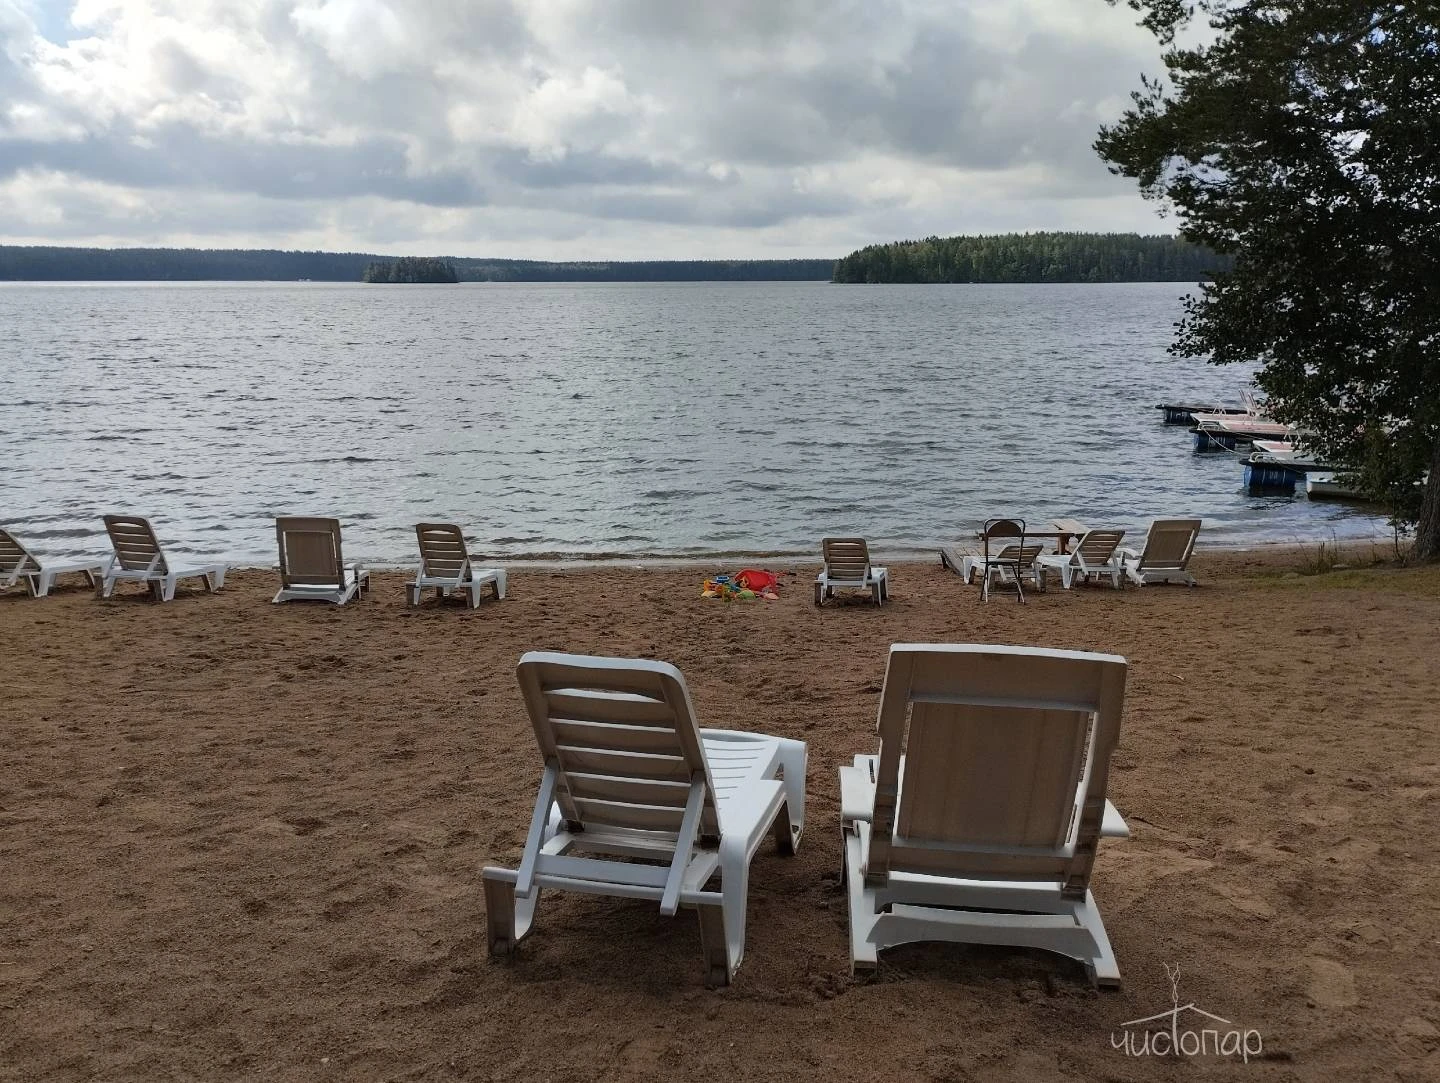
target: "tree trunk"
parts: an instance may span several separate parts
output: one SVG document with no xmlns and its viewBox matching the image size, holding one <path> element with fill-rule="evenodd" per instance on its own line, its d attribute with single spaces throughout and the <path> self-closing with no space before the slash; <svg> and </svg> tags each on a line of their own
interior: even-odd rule
<svg viewBox="0 0 1440 1083">
<path fill-rule="evenodd" d="M 1432 450 L 1430 472 L 1423 495 L 1417 524 L 1414 557 L 1417 561 L 1424 562 L 1433 560 L 1440 556 L 1440 440 L 1436 440 Z"/>
</svg>

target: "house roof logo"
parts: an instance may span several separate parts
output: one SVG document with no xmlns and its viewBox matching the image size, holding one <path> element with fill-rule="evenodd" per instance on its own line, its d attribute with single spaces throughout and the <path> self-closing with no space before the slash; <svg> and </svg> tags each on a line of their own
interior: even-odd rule
<svg viewBox="0 0 1440 1083">
<path fill-rule="evenodd" d="M 1230 1020 L 1201 1008 L 1193 1000 L 1181 1005 L 1179 991 L 1180 967 L 1166 964 L 1165 969 L 1172 991 L 1172 1007 L 1167 1010 L 1120 1023 L 1110 1036 L 1112 1047 L 1128 1056 L 1239 1057 L 1244 1062 L 1263 1053 L 1263 1039 L 1258 1030 L 1241 1027 Z"/>
</svg>

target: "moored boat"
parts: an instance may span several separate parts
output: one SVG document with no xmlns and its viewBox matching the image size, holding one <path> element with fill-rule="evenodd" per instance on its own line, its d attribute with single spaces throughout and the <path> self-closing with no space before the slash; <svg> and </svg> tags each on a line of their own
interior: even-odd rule
<svg viewBox="0 0 1440 1083">
<path fill-rule="evenodd" d="M 1369 499 L 1364 493 L 1339 482 L 1335 473 L 1319 472 L 1306 475 L 1305 485 L 1307 496 L 1311 499 L 1334 499 L 1363 501 Z"/>
</svg>

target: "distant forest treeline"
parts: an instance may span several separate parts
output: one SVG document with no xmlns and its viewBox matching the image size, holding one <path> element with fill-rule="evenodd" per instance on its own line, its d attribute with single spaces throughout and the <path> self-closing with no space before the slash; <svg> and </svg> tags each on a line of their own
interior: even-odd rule
<svg viewBox="0 0 1440 1083">
<path fill-rule="evenodd" d="M 910 283 L 1196 281 L 1229 264 L 1225 258 L 1171 236 L 1050 232 L 983 236 L 936 237 L 867 247 L 841 259 L 554 262 L 479 258 L 385 257 L 371 254 L 256 250 L 139 248 L 113 249 L 0 245 L 0 280 L 268 280 L 361 281 L 370 267 L 417 260 L 450 266 L 461 281 L 515 282 L 734 281 L 831 280 L 838 283 Z"/>
<path fill-rule="evenodd" d="M 1172 236 L 1051 232 L 978 236 L 935 237 L 866 247 L 836 261 L 832 281 L 839 283 L 966 283 L 1198 281 L 1229 266 L 1229 259 Z"/>
<path fill-rule="evenodd" d="M 397 262 L 392 258 L 372 254 L 253 250 L 139 248 L 113 249 L 0 245 L 0 280 L 40 281 L 53 280 L 231 280 L 269 280 L 360 281 L 371 264 Z M 773 260 L 566 262 L 468 258 L 446 258 L 462 281 L 527 282 L 589 281 L 830 280 L 834 260 Z"/>
</svg>

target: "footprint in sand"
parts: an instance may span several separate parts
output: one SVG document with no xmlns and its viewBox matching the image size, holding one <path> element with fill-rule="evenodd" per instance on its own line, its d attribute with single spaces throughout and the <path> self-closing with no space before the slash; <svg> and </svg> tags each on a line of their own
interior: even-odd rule
<svg viewBox="0 0 1440 1083">
<path fill-rule="evenodd" d="M 1316 956 L 1311 956 L 1302 960 L 1308 972 L 1305 984 L 1306 994 L 1314 1005 L 1323 1008 L 1343 1008 L 1353 1006 L 1359 1001 L 1353 973 L 1349 968 L 1334 960 Z"/>
</svg>

